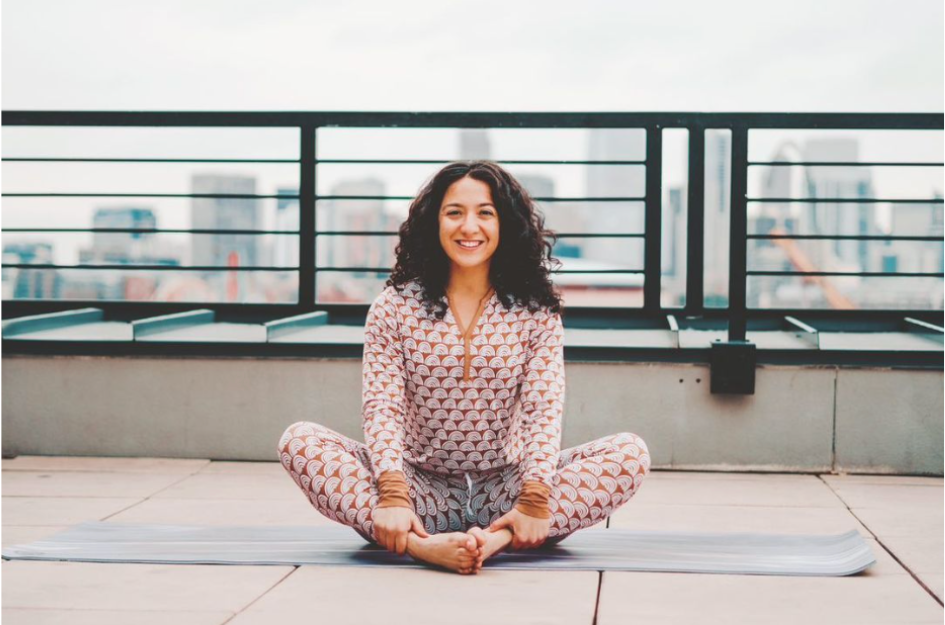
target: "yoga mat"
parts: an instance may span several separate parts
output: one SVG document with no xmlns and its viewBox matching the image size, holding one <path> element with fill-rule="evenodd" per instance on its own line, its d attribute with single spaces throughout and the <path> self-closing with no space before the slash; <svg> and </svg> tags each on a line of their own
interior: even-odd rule
<svg viewBox="0 0 945 625">
<path fill-rule="evenodd" d="M 540 549 L 502 552 L 485 561 L 484 569 L 518 570 L 523 569 L 674 572 L 804 576 L 843 576 L 861 572 L 876 562 L 871 550 L 856 530 L 836 535 L 792 535 L 650 531 L 590 528 L 576 532 L 555 545 L 543 545 Z M 283 526 L 184 526 L 87 522 L 72 527 L 46 539 L 1 550 L 3 559 L 180 564 L 378 566 L 427 567 L 406 555 L 400 556 L 369 543 L 349 527 L 337 525 L 313 527 Z"/>
</svg>

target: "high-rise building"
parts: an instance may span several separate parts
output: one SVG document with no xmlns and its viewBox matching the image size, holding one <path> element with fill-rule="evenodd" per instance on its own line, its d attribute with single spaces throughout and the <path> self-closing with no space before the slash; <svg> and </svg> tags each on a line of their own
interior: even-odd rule
<svg viewBox="0 0 945 625">
<path fill-rule="evenodd" d="M 316 254 L 318 267 L 392 268 L 393 264 L 393 250 L 396 244 L 396 237 L 383 236 L 319 236 L 316 241 Z M 400 221 L 396 216 L 385 211 L 384 201 L 376 199 L 334 199 L 320 201 L 318 208 L 318 231 L 396 231 Z M 378 286 L 380 282 L 373 272 L 356 271 L 352 272 L 323 272 L 318 274 L 318 298 L 324 301 L 364 301 L 372 293 L 380 292 Z M 382 180 L 371 177 L 359 179 L 342 180 L 331 188 L 330 196 L 385 196 L 387 187 Z"/>
<path fill-rule="evenodd" d="M 731 192 L 731 130 L 709 129 L 705 133 L 704 191 L 704 287 L 705 305 L 711 307 L 722 307 L 727 306 L 729 294 L 729 264 Z"/>
<path fill-rule="evenodd" d="M 806 204 L 800 215 L 800 228 L 813 234 L 852 235 L 875 235 L 879 233 L 876 215 L 876 205 L 872 203 L 831 203 L 814 203 Z M 870 169 L 865 167 L 823 166 L 804 167 L 807 196 L 813 198 L 870 198 L 875 197 Z M 824 239 L 808 247 L 810 260 L 823 271 L 840 271 L 863 272 L 876 270 L 870 257 L 868 240 L 834 240 Z M 827 161 L 842 162 L 855 162 L 859 160 L 859 146 L 856 138 L 809 139 L 802 145 L 802 156 L 805 162 Z"/>
<path fill-rule="evenodd" d="M 55 269 L 28 269 L 4 267 L 2 271 L 3 299 L 56 299 L 60 297 L 63 282 L 62 277 Z M 3 245 L 3 264 L 53 264 L 53 244 L 45 242 L 20 242 Z"/>
<path fill-rule="evenodd" d="M 645 206 L 643 202 L 611 202 L 589 201 L 575 208 L 584 221 L 588 232 L 607 233 L 643 233 L 645 226 Z M 588 165 L 585 170 L 586 180 L 586 198 L 641 197 L 645 196 L 645 168 L 637 165 Z M 604 129 L 588 129 L 588 161 L 626 160 L 642 160 L 645 155 L 645 134 L 637 129 Z M 628 245 L 628 239 L 612 238 L 600 238 L 586 241 L 583 252 L 585 258 L 604 262 L 613 268 L 642 269 L 642 254 L 635 254 L 630 251 L 639 248 Z"/>
<path fill-rule="evenodd" d="M 662 262 L 662 286 L 664 305 L 676 306 L 683 304 L 686 285 L 687 225 L 687 207 L 686 186 L 672 186 L 668 191 L 668 206 L 663 206 L 662 217 L 662 242 L 661 246 Z"/>
<path fill-rule="evenodd" d="M 276 202 L 275 229 L 281 231 L 298 231 L 300 227 L 300 212 L 298 194 L 300 190 L 296 187 L 281 187 L 276 190 L 276 195 L 283 196 L 297 196 L 295 197 L 278 197 Z M 298 266 L 300 254 L 300 240 L 298 234 L 293 235 L 274 235 L 272 262 L 274 266 L 280 266 L 293 267 Z"/>
<path fill-rule="evenodd" d="M 461 129 L 459 133 L 459 159 L 464 160 L 486 160 L 491 158 L 491 146 L 487 129 Z"/>
<path fill-rule="evenodd" d="M 226 230 L 257 230 L 260 222 L 259 200 L 255 198 L 197 197 L 192 199 L 191 218 L 193 229 Z M 223 233 L 193 236 L 192 263 L 197 266 L 255 266 L 259 264 L 258 236 Z M 256 195 L 256 179 L 250 176 L 209 174 L 194 174 L 191 179 L 191 190 L 194 195 Z"/>
<path fill-rule="evenodd" d="M 154 257 L 154 246 L 156 238 L 154 233 L 128 232 L 94 232 L 92 247 L 88 250 L 83 250 L 82 254 L 110 263 L 124 263 L 134 259 Z M 157 225 L 156 215 L 152 209 L 141 207 L 98 208 L 93 217 L 93 229 L 155 229 Z"/>
</svg>

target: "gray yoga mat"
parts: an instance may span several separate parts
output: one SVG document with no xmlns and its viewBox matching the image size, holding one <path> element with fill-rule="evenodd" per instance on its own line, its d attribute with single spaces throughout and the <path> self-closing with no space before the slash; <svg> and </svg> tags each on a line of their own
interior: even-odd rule
<svg viewBox="0 0 945 625">
<path fill-rule="evenodd" d="M 558 544 L 534 550 L 501 552 L 486 562 L 484 568 L 509 570 L 526 569 L 620 571 L 645 571 L 800 576 L 841 576 L 859 573 L 876 562 L 871 550 L 856 530 L 836 535 L 791 535 L 649 531 L 589 528 L 575 533 Z M 341 525 L 310 527 L 284 526 L 226 526 L 222 527 L 126 524 L 90 521 L 75 526 L 46 539 L 1 550 L 4 559 L 185 564 L 373 566 L 426 567 L 408 556 L 399 556 L 367 542 L 353 530 Z"/>
</svg>

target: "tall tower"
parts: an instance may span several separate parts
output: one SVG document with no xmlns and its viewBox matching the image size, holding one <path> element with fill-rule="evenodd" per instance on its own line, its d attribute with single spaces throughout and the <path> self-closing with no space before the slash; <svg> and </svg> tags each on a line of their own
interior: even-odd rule
<svg viewBox="0 0 945 625">
<path fill-rule="evenodd" d="M 259 201 L 255 198 L 199 198 L 192 198 L 191 220 L 193 228 L 221 230 L 236 229 L 254 230 L 259 228 Z M 258 235 L 221 234 L 193 235 L 192 263 L 199 266 L 227 266 L 234 258 L 239 266 L 258 266 Z M 194 174 L 191 179 L 192 194 L 256 195 L 256 178 L 247 176 L 207 174 Z"/>
<path fill-rule="evenodd" d="M 459 136 L 459 158 L 462 160 L 486 160 L 491 158 L 491 146 L 487 129 L 461 129 Z"/>
<path fill-rule="evenodd" d="M 606 165 L 587 165 L 586 170 L 586 197 L 643 197 L 645 193 L 645 168 L 640 166 Z M 642 202 L 584 202 L 579 211 L 590 232 L 601 233 L 628 232 L 643 233 L 645 225 L 645 208 Z M 588 161 L 615 160 L 641 160 L 645 152 L 645 134 L 637 129 L 588 129 Z M 628 253 L 629 246 L 626 239 L 613 239 L 602 238 L 594 240 L 593 245 L 585 246 L 584 258 L 605 262 L 615 268 L 642 269 L 642 259 Z"/>
<path fill-rule="evenodd" d="M 707 306 L 726 306 L 728 301 L 729 258 L 731 194 L 731 132 L 727 130 L 706 130 L 705 137 L 704 214 L 704 284 L 705 302 Z"/>
</svg>

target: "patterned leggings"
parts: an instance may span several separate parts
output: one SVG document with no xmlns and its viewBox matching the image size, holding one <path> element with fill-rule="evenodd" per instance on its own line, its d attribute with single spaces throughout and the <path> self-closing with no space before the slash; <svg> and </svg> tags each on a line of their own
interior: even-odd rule
<svg viewBox="0 0 945 625">
<path fill-rule="evenodd" d="M 378 499 L 375 477 L 371 472 L 368 446 L 316 423 L 302 421 L 291 425 L 282 436 L 278 446 L 281 463 L 318 512 L 330 519 L 351 527 L 369 542 L 374 543 L 372 511 Z M 646 444 L 638 435 L 620 432 L 562 451 L 549 500 L 553 518 L 546 544 L 554 544 L 573 532 L 600 523 L 635 494 L 649 471 L 650 458 Z M 417 514 L 430 534 L 451 531 L 465 531 L 474 526 L 486 527 L 513 507 L 521 488 L 518 465 L 511 465 L 498 469 L 445 475 L 429 472 L 404 462 L 404 471 Z"/>
</svg>

